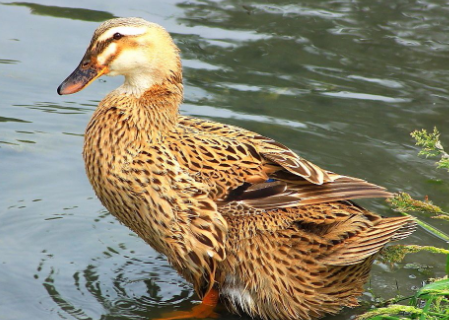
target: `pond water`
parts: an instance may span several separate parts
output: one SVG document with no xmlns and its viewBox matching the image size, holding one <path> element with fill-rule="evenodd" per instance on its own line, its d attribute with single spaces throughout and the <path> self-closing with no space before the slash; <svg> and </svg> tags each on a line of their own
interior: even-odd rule
<svg viewBox="0 0 449 320">
<path fill-rule="evenodd" d="M 45 0 L 32 2 L 0 1 L 0 204 L 0 319 L 151 319 L 173 309 L 188 309 L 197 299 L 189 285 L 171 269 L 166 260 L 109 215 L 95 196 L 86 178 L 81 153 L 84 129 L 99 100 L 122 82 L 121 78 L 104 78 L 78 94 L 60 97 L 55 89 L 77 65 L 89 42 L 93 31 L 101 21 L 117 16 L 139 16 L 167 27 L 182 51 L 186 95 L 182 113 L 245 127 L 282 142 L 307 159 L 329 170 L 362 178 L 395 191 L 405 190 L 421 200 L 425 195 L 448 211 L 449 175 L 436 169 L 432 161 L 416 157 L 418 151 L 408 133 L 416 129 L 439 127 L 443 142 L 449 149 L 449 19 L 449 6 L 442 1 L 361 1 L 226 0 L 168 1 Z M 376 263 L 364 299 L 369 301 L 375 296 L 389 298 L 398 293 L 409 295 L 427 278 L 444 275 L 444 257 L 416 253 L 394 267 Z M 439 239 L 419 229 L 406 243 L 447 246 Z M 380 200 L 362 201 L 370 209 L 387 216 L 395 214 Z M 364 310 L 356 308 L 325 319 L 345 319 Z M 448 233 L 448 223 L 421 217 Z M 410 261 L 428 266 L 417 270 L 403 267 Z M 221 309 L 220 319 L 238 319 Z"/>
</svg>

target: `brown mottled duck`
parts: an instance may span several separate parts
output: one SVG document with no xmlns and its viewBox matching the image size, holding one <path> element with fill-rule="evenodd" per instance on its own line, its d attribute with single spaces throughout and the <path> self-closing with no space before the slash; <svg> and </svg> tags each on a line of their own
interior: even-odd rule
<svg viewBox="0 0 449 320">
<path fill-rule="evenodd" d="M 86 129 L 83 156 L 88 177 L 99 199 L 110 212 L 156 250 L 166 256 L 171 264 L 194 288 L 204 302 L 189 312 L 179 312 L 165 319 L 202 318 L 214 315 L 213 309 L 219 300 L 227 305 L 231 312 L 242 312 L 265 319 L 311 319 L 339 311 L 342 306 L 357 306 L 357 296 L 361 294 L 375 256 L 389 242 L 405 238 L 415 229 L 415 222 L 409 217 L 383 218 L 353 203 L 351 199 L 371 197 L 389 197 L 390 193 L 383 188 L 356 178 L 340 175 L 323 169 L 300 157 L 284 145 L 262 135 L 230 125 L 180 115 L 178 109 L 183 99 L 182 71 L 179 50 L 166 30 L 158 25 L 139 18 L 119 18 L 106 21 L 97 28 L 87 50 L 78 67 L 57 89 L 60 95 L 78 92 L 101 75 L 124 75 L 124 83 L 101 100 Z"/>
</svg>

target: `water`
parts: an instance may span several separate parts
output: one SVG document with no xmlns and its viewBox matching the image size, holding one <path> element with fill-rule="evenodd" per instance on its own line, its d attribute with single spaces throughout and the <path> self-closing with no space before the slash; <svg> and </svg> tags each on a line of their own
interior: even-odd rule
<svg viewBox="0 0 449 320">
<path fill-rule="evenodd" d="M 432 161 L 419 158 L 409 133 L 416 129 L 438 127 L 442 133 L 442 141 L 449 149 L 448 106 L 449 7 L 441 1 L 320 1 L 252 1 L 143 1 L 67 1 L 48 0 L 33 2 L 0 2 L 0 179 L 0 319 L 149 319 L 174 309 L 188 309 L 197 298 L 190 287 L 169 266 L 166 261 L 107 213 L 96 198 L 85 176 L 81 152 L 84 129 L 99 100 L 122 81 L 118 78 L 104 78 L 77 95 L 60 97 L 55 89 L 78 64 L 99 21 L 120 16 L 138 16 L 166 26 L 183 52 L 186 97 L 182 113 L 242 126 L 278 140 L 308 159 L 330 170 L 359 177 L 384 186 L 393 191 L 404 190 L 421 199 L 426 195 L 448 211 L 448 174 L 435 169 Z M 416 253 L 405 261 L 428 265 L 427 269 L 419 270 L 375 264 L 370 285 L 374 294 L 386 298 L 394 296 L 398 287 L 402 295 L 410 294 L 425 278 L 443 275 L 445 258 Z M 419 230 L 405 242 L 413 244 L 447 246 L 442 241 Z M 393 215 L 379 199 L 362 202 L 382 215 Z M 448 223 L 421 217 L 449 233 Z M 354 309 L 329 319 L 345 319 L 363 309 Z M 222 310 L 220 319 L 238 319 Z M 365 293 L 365 300 L 372 299 L 372 293 Z"/>
</svg>

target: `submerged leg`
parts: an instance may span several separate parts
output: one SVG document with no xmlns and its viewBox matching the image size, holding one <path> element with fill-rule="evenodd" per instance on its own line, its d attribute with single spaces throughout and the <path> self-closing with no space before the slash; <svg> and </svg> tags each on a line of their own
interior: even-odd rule
<svg viewBox="0 0 449 320">
<path fill-rule="evenodd" d="M 165 314 L 162 318 L 156 319 L 154 320 L 166 320 L 189 319 L 194 318 L 199 319 L 210 318 L 214 318 L 218 317 L 218 314 L 214 312 L 214 310 L 218 302 L 219 297 L 219 293 L 217 289 L 212 288 L 204 297 L 202 301 L 199 305 L 194 306 L 191 311 L 176 311 Z"/>
</svg>

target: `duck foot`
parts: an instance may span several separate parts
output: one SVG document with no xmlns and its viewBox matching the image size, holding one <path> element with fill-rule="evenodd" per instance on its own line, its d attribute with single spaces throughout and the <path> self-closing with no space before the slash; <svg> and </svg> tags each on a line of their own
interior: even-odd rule
<svg viewBox="0 0 449 320">
<path fill-rule="evenodd" d="M 164 314 L 162 318 L 154 319 L 155 320 L 166 320 L 189 319 L 194 319 L 217 318 L 218 314 L 214 310 L 218 302 L 219 294 L 217 289 L 211 289 L 205 296 L 200 304 L 193 307 L 191 311 L 175 311 Z"/>
</svg>

